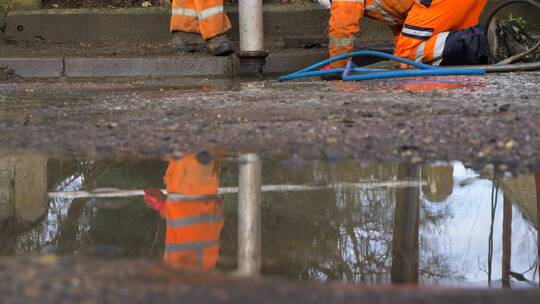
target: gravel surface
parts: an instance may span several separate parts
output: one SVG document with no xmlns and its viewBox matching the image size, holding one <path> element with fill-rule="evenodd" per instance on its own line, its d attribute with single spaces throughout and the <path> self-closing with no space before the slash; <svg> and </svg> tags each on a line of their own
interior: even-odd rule
<svg viewBox="0 0 540 304">
<path fill-rule="evenodd" d="M 280 83 L 273 80 L 255 81 L 203 79 L 155 79 L 133 80 L 30 82 L 0 83 L 0 145 L 4 150 L 23 149 L 39 150 L 60 157 L 82 156 L 95 158 L 110 157 L 160 157 L 182 151 L 219 148 L 232 153 L 243 151 L 258 151 L 266 157 L 293 157 L 334 159 L 351 158 L 367 162 L 382 161 L 426 162 L 460 160 L 473 167 L 491 163 L 512 171 L 533 171 L 540 168 L 540 92 L 538 88 L 540 72 L 466 77 L 419 78 L 355 83 L 311 81 Z"/>
</svg>

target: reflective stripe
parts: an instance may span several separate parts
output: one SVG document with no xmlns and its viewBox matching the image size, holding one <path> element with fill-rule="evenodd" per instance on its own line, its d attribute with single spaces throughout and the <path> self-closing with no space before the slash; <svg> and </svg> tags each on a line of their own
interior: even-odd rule
<svg viewBox="0 0 540 304">
<path fill-rule="evenodd" d="M 436 39 L 433 60 L 434 60 L 433 64 L 435 65 L 439 65 L 442 61 L 444 48 L 445 46 L 446 40 L 449 34 L 449 32 L 443 32 L 438 34 Z"/>
<path fill-rule="evenodd" d="M 203 10 L 198 14 L 199 20 L 202 20 L 213 16 L 224 12 L 224 9 L 222 4 Z"/>
<path fill-rule="evenodd" d="M 417 47 L 416 51 L 415 55 L 416 55 L 415 61 L 418 62 L 422 62 L 425 55 L 425 46 L 426 42 L 424 41 Z"/>
<path fill-rule="evenodd" d="M 377 4 L 375 3 L 373 4 L 372 4 L 365 6 L 365 11 L 369 13 L 372 12 L 376 11 L 374 10 L 377 9 Z"/>
<path fill-rule="evenodd" d="M 366 13 L 373 13 L 377 11 L 379 11 L 383 18 L 386 23 L 390 25 L 400 25 L 403 23 L 402 20 L 399 20 L 393 17 L 389 12 L 385 10 L 383 4 L 382 6 L 381 0 L 375 0 L 374 4 L 368 5 L 365 8 Z"/>
<path fill-rule="evenodd" d="M 223 5 L 217 5 L 207 9 L 202 10 L 199 14 L 195 9 L 177 8 L 173 8 L 172 11 L 172 15 L 177 16 L 186 16 L 190 17 L 197 18 L 200 20 L 205 19 L 224 12 L 224 8 Z"/>
<path fill-rule="evenodd" d="M 196 18 L 198 15 L 196 10 L 195 9 L 177 8 L 173 8 L 172 11 L 172 15 L 175 16 L 184 16 Z"/>
<path fill-rule="evenodd" d="M 334 0 L 331 2 L 351 2 L 364 3 L 364 0 Z"/>
<path fill-rule="evenodd" d="M 402 30 L 402 34 L 405 36 L 424 40 L 430 38 L 433 34 L 434 29 L 430 28 L 426 28 L 415 26 L 413 26 L 405 24 Z"/>
<path fill-rule="evenodd" d="M 375 0 L 375 3 L 379 10 L 381 14 L 384 18 L 386 22 L 390 25 L 399 25 L 403 22 L 398 21 L 393 17 L 385 10 L 383 4 L 382 6 L 381 0 Z"/>
<path fill-rule="evenodd" d="M 166 244 L 166 250 L 169 254 L 171 253 L 185 251 L 193 251 L 191 250 L 200 251 L 218 245 L 219 245 L 219 240 L 214 240 L 216 241 L 207 241 L 191 243 L 173 244 Z"/>
<path fill-rule="evenodd" d="M 217 199 L 220 196 L 216 195 L 198 195 L 200 196 L 192 195 L 187 195 L 176 193 L 172 193 L 167 195 L 167 199 L 168 201 L 177 202 L 181 201 L 198 202 L 205 202 Z"/>
<path fill-rule="evenodd" d="M 354 46 L 355 37 L 332 37 L 332 35 L 329 39 L 329 45 L 332 46 L 337 47 L 341 47 Z"/>
<path fill-rule="evenodd" d="M 193 225 L 195 224 L 206 223 L 215 223 L 220 221 L 224 219 L 224 216 L 220 214 L 208 214 L 210 215 L 205 215 L 186 217 L 180 218 L 173 220 L 167 220 L 167 226 L 172 228 L 176 228 Z"/>
</svg>

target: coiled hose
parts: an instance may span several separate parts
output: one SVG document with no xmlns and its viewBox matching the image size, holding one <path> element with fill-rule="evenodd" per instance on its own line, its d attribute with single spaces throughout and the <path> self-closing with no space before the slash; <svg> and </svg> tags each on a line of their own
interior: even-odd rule
<svg viewBox="0 0 540 304">
<path fill-rule="evenodd" d="M 293 73 L 279 77 L 278 81 L 285 81 L 302 78 L 318 76 L 337 75 L 341 74 L 342 81 L 357 81 L 377 79 L 405 77 L 424 76 L 463 75 L 483 75 L 486 73 L 499 73 L 523 71 L 531 71 L 540 70 L 540 62 L 512 64 L 479 65 L 469 66 L 440 67 L 428 65 L 391 55 L 386 53 L 374 51 L 356 51 L 327 59 Z M 417 69 L 388 70 L 354 67 L 351 61 L 347 64 L 346 68 L 338 68 L 327 70 L 319 70 L 323 67 L 333 62 L 344 59 L 359 56 L 369 56 L 396 61 L 407 64 Z M 495 15 L 503 8 L 512 4 L 523 3 L 528 3 L 540 9 L 540 4 L 531 0 L 513 0 L 502 4 L 494 10 L 487 20 L 486 33 Z"/>
</svg>

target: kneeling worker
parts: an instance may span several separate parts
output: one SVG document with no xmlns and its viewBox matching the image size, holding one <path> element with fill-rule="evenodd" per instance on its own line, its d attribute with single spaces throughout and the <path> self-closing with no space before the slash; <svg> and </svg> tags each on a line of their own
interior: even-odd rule
<svg viewBox="0 0 540 304">
<path fill-rule="evenodd" d="M 232 42 L 224 35 L 231 28 L 231 24 L 224 10 L 223 0 L 173 0 L 172 5 L 172 12 L 170 28 L 172 35 L 171 43 L 174 51 L 181 53 L 186 52 L 191 52 L 204 49 L 207 47 L 212 54 L 217 56 L 228 55 L 234 51 Z"/>
<path fill-rule="evenodd" d="M 489 53 L 486 39 L 479 26 L 479 17 L 485 7 L 487 0 L 333 0 L 331 6 L 331 16 L 329 24 L 329 56 L 333 57 L 353 51 L 355 34 L 359 32 L 359 21 L 364 16 L 382 21 L 388 25 L 394 34 L 395 38 L 395 48 L 394 55 L 415 61 L 436 65 L 459 65 L 487 63 Z M 342 60 L 330 64 L 335 68 L 343 67 L 348 60 Z"/>
</svg>

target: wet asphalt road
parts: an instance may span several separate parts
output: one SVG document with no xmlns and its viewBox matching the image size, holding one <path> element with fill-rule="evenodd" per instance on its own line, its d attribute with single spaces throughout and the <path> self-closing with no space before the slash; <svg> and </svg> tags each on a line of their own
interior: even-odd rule
<svg viewBox="0 0 540 304">
<path fill-rule="evenodd" d="M 258 151 L 266 157 L 290 157 L 335 159 L 352 158 L 367 162 L 382 161 L 426 162 L 460 160 L 476 168 L 490 162 L 505 170 L 532 171 L 540 168 L 540 72 L 481 76 L 466 76 L 391 80 L 356 83 L 309 81 L 279 83 L 274 80 L 256 81 L 199 79 L 139 80 L 27 82 L 3 82 L 0 87 L 0 145 L 5 152 L 15 149 L 31 149 L 62 157 L 80 156 L 96 158 L 109 157 L 160 157 L 185 151 L 212 149 L 234 153 L 245 151 Z"/>
<path fill-rule="evenodd" d="M 146 261 L 125 259 L 121 260 L 98 258 L 90 259 L 67 257 L 44 256 L 37 258 L 8 258 L 0 261 L 0 278 L 9 284 L 1 284 L 2 303 L 182 303 L 374 303 L 379 304 L 402 303 L 437 303 L 441 304 L 470 303 L 535 303 L 540 295 L 540 289 L 508 289 L 504 290 L 424 288 L 417 289 L 410 286 L 392 288 L 378 286 L 362 287 L 351 284 L 329 283 L 300 283 L 276 279 L 242 278 L 215 273 L 200 273 L 176 271 L 161 264 Z"/>
</svg>

